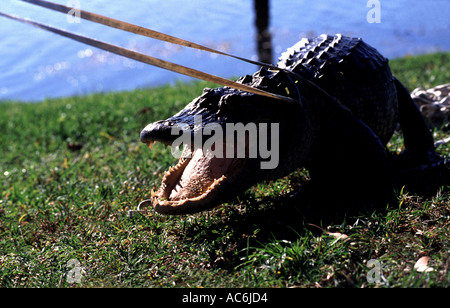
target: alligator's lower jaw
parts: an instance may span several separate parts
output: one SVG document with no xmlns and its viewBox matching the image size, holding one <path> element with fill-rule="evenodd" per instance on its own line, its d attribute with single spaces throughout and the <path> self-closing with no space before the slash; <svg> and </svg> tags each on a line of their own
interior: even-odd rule
<svg viewBox="0 0 450 308">
<path fill-rule="evenodd" d="M 214 208 L 219 205 L 218 199 L 222 199 L 223 188 L 231 178 L 240 173 L 245 159 L 223 158 L 209 157 L 204 155 L 202 149 L 194 151 L 191 158 L 181 158 L 177 165 L 171 168 L 164 175 L 161 186 L 157 192 L 152 192 L 151 202 L 155 211 L 162 214 L 177 215 L 190 214 Z"/>
</svg>

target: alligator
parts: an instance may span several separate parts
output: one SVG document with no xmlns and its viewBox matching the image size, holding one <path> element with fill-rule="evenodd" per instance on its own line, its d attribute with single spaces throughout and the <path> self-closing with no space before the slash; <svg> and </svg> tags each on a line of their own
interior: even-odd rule
<svg viewBox="0 0 450 308">
<path fill-rule="evenodd" d="M 313 187 L 318 199 L 331 195 L 327 202 L 335 203 L 334 194 L 346 202 L 350 199 L 369 198 L 385 200 L 394 184 L 405 180 L 412 171 L 444 166 L 449 163 L 436 154 L 432 137 L 420 112 L 406 89 L 391 73 L 387 59 L 359 38 L 323 35 L 312 39 L 303 39 L 282 54 L 276 66 L 235 56 L 168 35 L 80 9 L 80 18 L 137 34 L 180 45 L 226 56 L 262 66 L 260 70 L 235 82 L 101 41 L 26 19 L 0 12 L 0 15 L 135 60 L 189 76 L 221 84 L 224 88 L 204 89 L 203 94 L 169 119 L 149 124 L 141 131 L 140 139 L 151 147 L 157 141 L 173 147 L 181 140 L 186 144 L 178 164 L 165 173 L 159 190 L 140 204 L 139 208 L 152 205 L 157 212 L 165 214 L 189 214 L 211 209 L 233 198 L 258 182 L 280 178 L 304 166 L 310 171 L 312 179 L 305 187 Z M 405 150 L 401 155 L 393 155 L 386 150 L 386 146 L 398 124 L 403 131 Z M 41 0 L 29 0 L 28 2 L 70 15 L 74 8 Z M 255 154 L 255 143 L 259 143 L 259 156 Z M 445 169 L 444 178 L 450 178 L 450 170 Z M 205 141 L 201 136 L 212 134 L 212 138 Z M 266 159 L 276 155 L 275 164 Z M 226 138 L 217 138 L 225 133 Z M 175 135 L 181 131 L 182 137 Z"/>
<path fill-rule="evenodd" d="M 399 124 L 403 133 L 405 150 L 401 155 L 404 167 L 435 162 L 441 158 L 435 152 L 433 138 L 419 110 L 412 100 L 408 91 L 392 74 L 386 58 L 360 38 L 349 37 L 338 34 L 332 36 L 324 34 L 314 38 L 304 38 L 282 54 L 277 63 L 277 69 L 262 67 L 254 74 L 241 77 L 237 82 L 273 93 L 292 98 L 292 102 L 279 100 L 225 87 L 213 89 L 206 88 L 201 95 L 172 117 L 149 124 L 140 133 L 140 140 L 151 147 L 155 141 L 171 146 L 180 139 L 180 127 L 187 131 L 193 139 L 212 123 L 219 126 L 226 132 L 229 124 L 241 123 L 245 129 L 249 123 L 255 123 L 260 136 L 276 136 L 267 141 L 270 146 L 278 149 L 278 164 L 272 168 L 262 168 L 261 163 L 268 160 L 262 155 L 251 157 L 250 153 L 249 133 L 240 136 L 240 142 L 246 147 L 244 156 L 208 155 L 202 147 L 206 141 L 185 147 L 178 163 L 164 174 L 160 188 L 139 205 L 143 207 L 151 205 L 156 212 L 173 215 L 190 214 L 212 209 L 234 198 L 259 182 L 281 178 L 302 167 L 310 171 L 311 181 L 321 194 L 315 197 L 320 198 L 329 192 L 344 195 L 359 192 L 358 196 L 375 198 L 386 195 L 392 188 L 393 169 L 392 154 L 385 148 Z M 218 138 L 215 146 L 223 149 L 231 145 Z M 261 127 L 267 128 L 263 135 Z M 201 115 L 201 122 L 196 121 Z"/>
</svg>

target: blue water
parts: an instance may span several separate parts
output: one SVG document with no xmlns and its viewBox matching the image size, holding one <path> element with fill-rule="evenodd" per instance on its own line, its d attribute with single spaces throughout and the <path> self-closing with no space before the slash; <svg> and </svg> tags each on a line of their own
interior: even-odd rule
<svg viewBox="0 0 450 308">
<path fill-rule="evenodd" d="M 46 98 L 85 94 L 95 92 L 128 90 L 170 83 L 190 78 L 120 57 L 20 23 L 0 17 L 0 100 L 10 99 L 28 101 L 38 101 Z M 361 37 L 389 58 L 433 52 L 450 50 L 450 0 L 380 0 L 381 23 L 368 23 L 367 14 L 371 8 L 367 6 L 368 0 L 271 0 L 271 29 L 275 57 L 302 37 L 326 33 L 333 34 L 338 33 Z M 79 0 L 82 9 L 130 22 L 244 57 L 256 59 L 253 18 L 252 0 L 223 0 L 219 1 L 203 0 L 188 1 L 182 0 L 114 0 Z M 254 73 L 257 67 L 227 58 L 176 46 L 112 29 L 86 21 L 70 24 L 64 14 L 53 12 L 16 0 L 0 0 L 0 11 L 25 17 L 66 29 L 136 50 L 157 57 L 228 78 Z M 52 0 L 66 5 L 70 0 Z"/>
</svg>

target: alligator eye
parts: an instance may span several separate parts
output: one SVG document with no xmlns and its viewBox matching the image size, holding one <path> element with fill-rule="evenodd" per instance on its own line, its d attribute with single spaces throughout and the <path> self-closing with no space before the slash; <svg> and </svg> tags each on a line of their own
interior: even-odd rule
<svg viewBox="0 0 450 308">
<path fill-rule="evenodd" d="M 214 89 L 208 88 L 204 88 L 201 97 L 205 98 L 209 97 L 215 93 Z"/>
<path fill-rule="evenodd" d="M 249 84 L 253 81 L 253 77 L 251 75 L 247 75 L 245 76 L 240 78 L 238 82 L 242 83 L 243 84 Z"/>
</svg>

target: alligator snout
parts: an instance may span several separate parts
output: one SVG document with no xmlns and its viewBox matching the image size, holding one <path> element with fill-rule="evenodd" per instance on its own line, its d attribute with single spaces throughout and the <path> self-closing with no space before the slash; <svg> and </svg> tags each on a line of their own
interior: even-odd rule
<svg viewBox="0 0 450 308">
<path fill-rule="evenodd" d="M 164 120 L 148 124 L 140 133 L 140 138 L 141 142 L 148 144 L 152 144 L 157 141 L 162 143 L 166 145 L 171 145 L 174 140 L 179 136 L 174 134 L 173 133 L 173 127 L 175 124 L 170 121 Z"/>
</svg>

